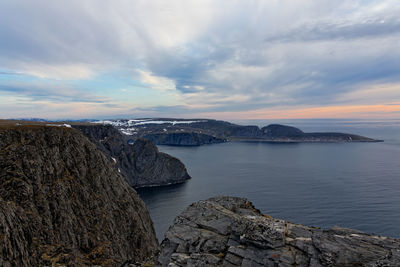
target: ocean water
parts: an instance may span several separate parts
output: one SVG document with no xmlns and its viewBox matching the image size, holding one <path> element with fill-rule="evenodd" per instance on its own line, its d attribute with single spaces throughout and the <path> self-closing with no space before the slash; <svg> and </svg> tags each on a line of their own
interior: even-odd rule
<svg viewBox="0 0 400 267">
<path fill-rule="evenodd" d="M 303 131 L 338 131 L 358 134 L 385 140 L 383 143 L 285 143 L 278 144 L 268 143 L 235 142 L 194 147 L 159 146 L 160 151 L 171 154 L 184 162 L 192 179 L 180 185 L 137 190 L 148 207 L 160 242 L 164 235 L 174 218 L 190 204 L 197 201 L 220 195 L 228 195 L 246 197 L 259 209 L 264 213 L 296 223 L 327 228 L 337 225 L 372 233 L 400 238 L 400 120 L 373 121 L 359 120 L 301 120 L 283 121 L 278 122 L 300 127 Z M 236 121 L 240 124 L 264 126 L 278 121 Z"/>
</svg>

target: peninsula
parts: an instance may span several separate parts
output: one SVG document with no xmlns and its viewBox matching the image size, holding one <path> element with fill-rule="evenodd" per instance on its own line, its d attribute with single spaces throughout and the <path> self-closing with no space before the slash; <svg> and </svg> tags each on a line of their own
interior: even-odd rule
<svg viewBox="0 0 400 267">
<path fill-rule="evenodd" d="M 182 119 L 160 118 L 145 118 L 141 119 L 130 119 L 96 121 L 93 123 L 112 125 L 131 140 L 142 138 L 150 140 L 158 145 L 170 145 L 193 146 L 234 141 L 278 142 L 377 142 L 382 141 L 354 134 L 333 132 L 319 132 L 307 133 L 295 127 L 278 124 L 271 124 L 261 128 L 257 126 L 245 126 L 219 120 L 203 119 Z"/>
</svg>

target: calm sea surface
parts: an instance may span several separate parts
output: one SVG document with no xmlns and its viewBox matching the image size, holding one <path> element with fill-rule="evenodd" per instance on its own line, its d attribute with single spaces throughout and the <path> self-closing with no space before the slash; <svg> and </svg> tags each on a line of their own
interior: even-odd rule
<svg viewBox="0 0 400 267">
<path fill-rule="evenodd" d="M 159 146 L 159 150 L 170 154 L 184 162 L 192 179 L 181 185 L 137 190 L 148 208 L 155 225 L 157 235 L 160 242 L 175 217 L 191 203 L 219 195 L 228 195 L 246 197 L 261 211 L 272 216 L 298 223 L 326 228 L 337 225 L 361 230 L 367 232 L 396 237 L 400 237 L 400 120 L 375 121 L 351 120 L 298 120 L 286 121 L 282 120 L 278 122 L 298 127 L 305 131 L 336 131 L 354 133 L 385 140 L 383 143 L 319 143 L 285 144 L 257 143 L 239 142 L 209 145 L 197 147 L 181 147 Z M 239 124 L 264 126 L 277 121 L 235 121 Z"/>
</svg>

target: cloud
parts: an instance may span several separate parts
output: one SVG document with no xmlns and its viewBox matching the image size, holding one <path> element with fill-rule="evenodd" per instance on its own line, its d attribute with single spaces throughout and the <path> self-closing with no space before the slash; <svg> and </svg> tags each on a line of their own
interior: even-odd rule
<svg viewBox="0 0 400 267">
<path fill-rule="evenodd" d="M 355 14 L 358 7 L 353 12 L 342 2 L 337 9 L 346 9 L 349 14 L 344 20 L 341 13 L 329 13 L 322 8 L 326 12 L 319 13 L 321 5 L 315 4 L 304 13 L 296 14 L 292 10 L 300 12 L 305 10 L 294 3 L 289 11 L 277 12 L 283 17 L 269 19 L 268 6 L 258 10 L 260 15 L 246 13 L 255 10 L 251 8 L 240 8 L 241 13 L 231 17 L 222 16 L 223 23 L 210 30 L 206 36 L 196 41 L 196 45 L 190 45 L 178 53 L 165 53 L 149 59 L 150 67 L 156 75 L 168 77 L 176 82 L 176 87 L 183 95 L 184 101 L 201 101 L 211 94 L 220 99 L 232 94 L 251 95 L 248 106 L 257 105 L 291 104 L 296 105 L 323 103 L 329 104 L 339 94 L 350 91 L 359 84 L 379 80 L 394 81 L 400 78 L 398 74 L 400 54 L 395 47 L 399 40 L 397 18 L 393 16 L 400 5 L 395 3 L 378 10 L 382 18 L 371 20 L 376 14 L 378 2 L 367 6 L 362 14 Z M 229 101 L 225 108 L 233 110 L 237 109 L 237 105 L 232 105 Z M 239 27 L 234 35 L 231 30 L 234 25 Z M 287 38 L 300 30 L 297 37 Z M 205 88 L 198 92 L 192 89 L 196 87 Z M 274 42 L 268 42 L 268 35 Z M 277 27 L 273 30 L 272 24 Z M 275 25 L 278 21 L 283 23 Z M 252 16 L 252 20 L 246 19 Z M 295 31 L 289 30 L 294 27 Z"/>
<path fill-rule="evenodd" d="M 27 98 L 30 101 L 51 101 L 55 103 L 66 102 L 96 103 L 107 103 L 110 99 L 89 94 L 90 93 L 84 93 L 71 87 L 61 84 L 54 83 L 50 84 L 35 82 L 26 83 L 24 82 L 7 82 L 1 83 L 0 81 L 0 94 L 14 95 L 14 96 Z"/>
<path fill-rule="evenodd" d="M 400 106 L 386 105 L 346 105 L 342 106 L 325 106 L 305 107 L 303 108 L 299 107 L 295 108 L 286 106 L 280 107 L 259 109 L 243 112 L 207 112 L 199 113 L 198 116 L 203 117 L 219 118 L 220 119 L 234 118 L 238 120 L 261 119 L 305 119 L 309 118 L 314 119 L 330 118 L 341 119 L 352 119 L 356 118 L 371 119 L 381 119 L 398 118 L 400 115 Z"/>
<path fill-rule="evenodd" d="M 150 72 L 142 70 L 137 70 L 138 73 L 140 77 L 141 82 L 145 84 L 148 84 L 151 88 L 162 91 L 175 91 L 176 87 L 174 81 L 170 79 L 163 77 L 156 76 L 154 75 Z"/>
<path fill-rule="evenodd" d="M 59 79 L 57 80 L 66 79 L 86 79 L 91 78 L 94 74 L 94 70 L 89 66 L 78 64 L 70 64 L 68 65 L 64 64 L 58 65 L 60 64 L 45 64 L 47 65 L 38 64 L 25 66 L 22 64 L 21 66 L 25 73 L 24 74 L 44 79 Z"/>
<path fill-rule="evenodd" d="M 395 100 L 400 100 L 400 83 L 382 83 L 384 84 L 365 85 L 361 87 L 345 93 L 337 97 L 338 102 L 345 103 L 349 103 L 356 104 L 354 103 L 363 104 L 368 104 L 372 100 L 377 103 L 384 103 L 390 105 L 394 105 L 389 103 Z"/>
<path fill-rule="evenodd" d="M 372 17 L 362 18 L 356 21 L 351 19 L 343 20 L 337 19 L 331 22 L 329 21 L 324 21 L 317 23 L 310 23 L 298 26 L 297 27 L 278 34 L 270 36 L 265 39 L 266 42 L 302 42 L 334 40 L 368 39 L 369 38 L 383 38 L 388 36 L 399 35 L 400 33 L 400 23 L 397 14 L 400 10 L 396 9 L 396 14 L 384 15 L 380 17 Z"/>
<path fill-rule="evenodd" d="M 24 75 L 22 73 L 10 71 L 0 71 L 0 75 L 8 75 L 6 76 L 11 75 Z"/>
<path fill-rule="evenodd" d="M 142 1 L 119 0 L 51 1 L 6 0 L 0 2 L 0 85 L 0 95 L 14 93 L 37 101 L 41 97 L 56 103 L 63 101 L 76 102 L 80 99 L 120 107 L 123 114 L 148 111 L 157 114 L 167 111 L 179 115 L 195 114 L 199 112 L 226 113 L 242 112 L 277 107 L 310 108 L 322 105 L 374 105 L 396 102 L 397 94 L 378 85 L 400 83 L 400 52 L 398 48 L 400 40 L 400 4 L 397 0 L 313 1 L 214 1 L 208 0 L 188 1 L 178 0 L 164 1 L 160 0 Z M 125 97 L 134 93 L 143 101 Z M 113 76 L 112 82 L 104 83 L 105 77 Z M 14 109 L 21 108 L 21 103 L 14 102 Z M 374 87 L 374 94 L 364 88 Z M 30 85 L 33 76 L 37 80 Z"/>
</svg>

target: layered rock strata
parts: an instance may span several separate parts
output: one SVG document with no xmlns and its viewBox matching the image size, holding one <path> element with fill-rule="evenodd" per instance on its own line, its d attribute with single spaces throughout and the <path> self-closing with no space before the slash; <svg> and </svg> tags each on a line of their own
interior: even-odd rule
<svg viewBox="0 0 400 267">
<path fill-rule="evenodd" d="M 195 203 L 191 205 L 180 215 L 176 219 L 166 234 L 161 246 L 161 253 L 159 257 L 159 264 L 163 266 L 399 266 L 400 260 L 400 240 L 391 238 L 367 234 L 354 230 L 339 227 L 327 230 L 295 224 L 262 214 L 247 199 L 230 197 L 218 197 Z"/>
</svg>

